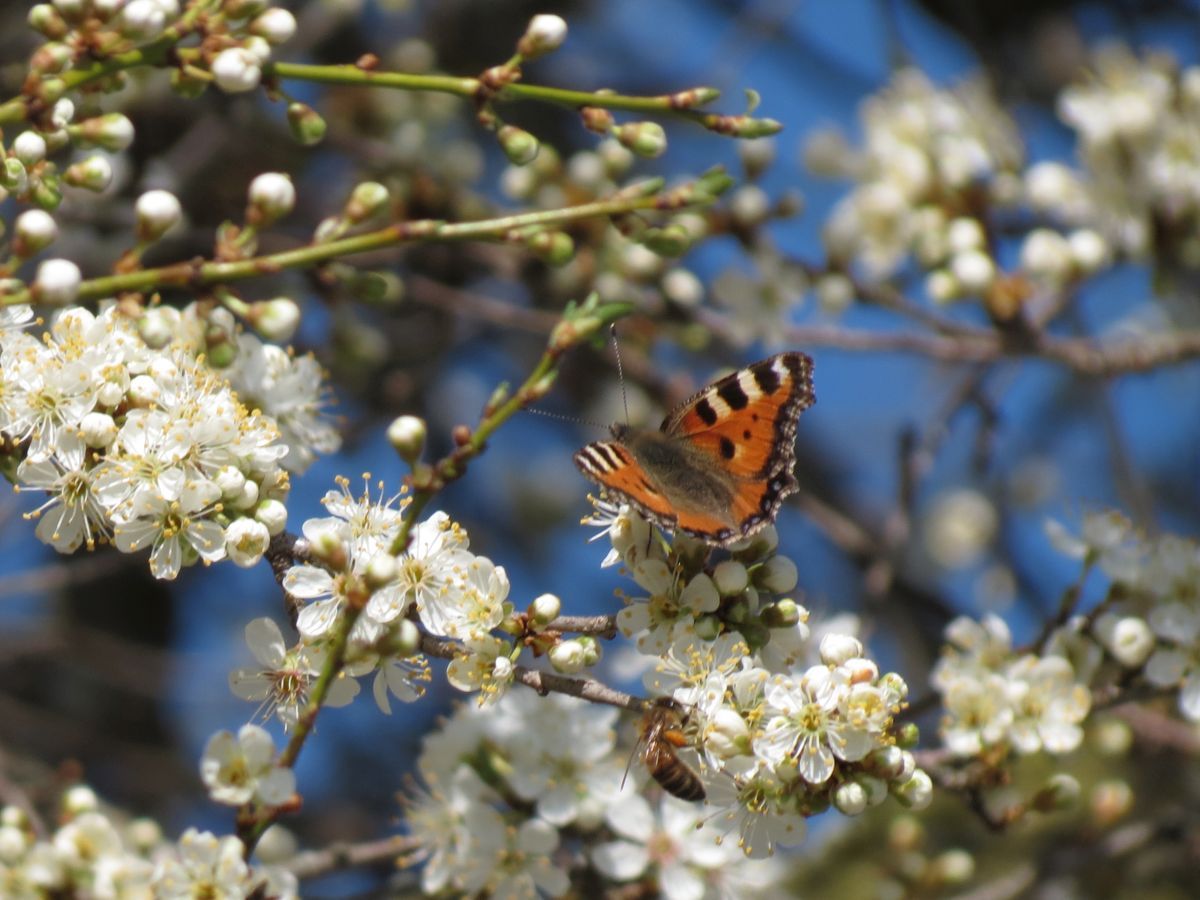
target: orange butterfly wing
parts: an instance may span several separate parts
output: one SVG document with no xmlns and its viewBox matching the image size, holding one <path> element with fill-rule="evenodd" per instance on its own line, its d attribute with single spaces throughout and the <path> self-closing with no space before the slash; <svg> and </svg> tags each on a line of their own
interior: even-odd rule
<svg viewBox="0 0 1200 900">
<path fill-rule="evenodd" d="M 625 442 L 590 443 L 575 454 L 575 462 L 585 475 L 624 499 L 650 521 L 667 531 L 682 530 L 710 543 L 726 546 L 756 531 L 774 518 L 784 497 L 796 490 L 794 444 L 798 415 L 814 402 L 811 359 L 802 353 L 782 353 L 727 376 L 697 393 L 663 420 L 661 433 L 683 446 L 671 467 L 687 466 L 696 478 L 709 471 L 712 485 L 730 497 L 728 508 L 718 508 L 681 491 L 673 500 L 664 491 L 671 479 L 659 480 L 649 474 Z M 619 440 L 634 442 L 644 454 L 648 445 L 628 429 L 613 429 Z M 661 456 L 653 468 L 663 476 Z"/>
<path fill-rule="evenodd" d="M 794 440 L 799 414 L 813 404 L 812 362 L 805 354 L 793 352 L 776 355 L 731 374 L 700 391 L 674 411 L 662 424 L 662 431 L 673 436 L 686 437 L 691 445 L 712 454 L 716 465 L 740 480 L 768 481 L 779 472 L 789 472 L 794 464 Z"/>
</svg>

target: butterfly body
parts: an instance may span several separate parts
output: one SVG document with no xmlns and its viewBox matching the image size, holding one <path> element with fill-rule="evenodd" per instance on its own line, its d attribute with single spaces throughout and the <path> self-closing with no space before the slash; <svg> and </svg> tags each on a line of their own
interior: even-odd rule
<svg viewBox="0 0 1200 900">
<path fill-rule="evenodd" d="M 591 443 L 576 453 L 575 461 L 585 475 L 625 501 L 665 531 L 681 530 L 713 545 L 726 546 L 752 534 L 773 520 L 783 499 L 798 488 L 792 470 L 795 461 L 793 443 L 799 414 L 814 402 L 810 359 L 802 353 L 782 353 L 740 370 L 706 387 L 673 411 L 657 431 L 620 425 L 612 427 L 613 441 Z"/>
</svg>

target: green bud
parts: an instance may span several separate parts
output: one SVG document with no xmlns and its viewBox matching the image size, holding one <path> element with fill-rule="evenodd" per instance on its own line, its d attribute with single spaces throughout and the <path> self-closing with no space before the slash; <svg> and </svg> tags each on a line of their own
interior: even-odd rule
<svg viewBox="0 0 1200 900">
<path fill-rule="evenodd" d="M 918 745 L 920 738 L 919 727 L 914 723 L 909 722 L 901 725 L 896 731 L 896 739 L 897 745 L 903 749 L 912 749 Z"/>
<path fill-rule="evenodd" d="M 664 129 L 657 122 L 637 122 L 620 126 L 615 133 L 617 140 L 624 146 L 637 155 L 647 158 L 656 158 L 662 155 L 667 149 L 667 141 Z"/>
<path fill-rule="evenodd" d="M 745 622 L 737 628 L 751 650 L 756 651 L 766 645 L 770 639 L 770 632 L 768 628 L 757 622 Z"/>
<path fill-rule="evenodd" d="M 720 619 L 716 616 L 710 614 L 704 615 L 695 621 L 695 631 L 697 636 L 702 640 L 710 641 L 716 639 L 720 634 L 722 630 L 722 624 Z"/>
<path fill-rule="evenodd" d="M 800 622 L 800 613 L 798 605 L 791 598 L 784 598 L 777 602 L 766 606 L 762 611 L 761 617 L 764 624 L 771 628 L 793 627 Z"/>
<path fill-rule="evenodd" d="M 52 177 L 44 177 L 36 180 L 32 185 L 31 198 L 34 204 L 41 209 L 51 211 L 57 209 L 61 203 L 62 195 L 59 179 Z"/>
<path fill-rule="evenodd" d="M 347 221 L 353 224 L 357 224 L 376 215 L 386 208 L 390 198 L 389 192 L 385 186 L 377 182 L 361 182 L 356 185 L 346 206 L 343 213 Z"/>
<path fill-rule="evenodd" d="M 497 132 L 497 138 L 505 155 L 512 164 L 518 166 L 524 166 L 531 162 L 537 157 L 540 147 L 538 140 L 531 133 L 512 125 L 504 125 Z"/>
<path fill-rule="evenodd" d="M 592 635 L 583 635 L 575 639 L 583 649 L 586 667 L 591 667 L 597 665 L 600 661 L 603 654 L 603 650 L 601 644 Z"/>
<path fill-rule="evenodd" d="M 396 451 L 411 467 L 420 457 L 426 441 L 427 429 L 425 421 L 417 416 L 407 415 L 402 415 L 393 420 L 387 430 L 387 438 Z"/>
<path fill-rule="evenodd" d="M 287 118 L 292 135 L 301 144 L 305 146 L 311 146 L 320 142 L 326 133 L 327 125 L 324 119 L 311 107 L 306 104 L 298 102 L 292 102 L 287 109 Z"/>
<path fill-rule="evenodd" d="M 560 266 L 570 261 L 574 254 L 574 243 L 569 235 L 561 231 L 539 231 L 527 239 L 526 244 L 536 255 L 549 265 Z"/>
<path fill-rule="evenodd" d="M 69 27 L 64 19 L 52 5 L 47 3 L 33 5 L 28 13 L 27 20 L 30 27 L 50 40 L 60 40 L 68 34 Z"/>
<path fill-rule="evenodd" d="M 1064 773 L 1057 773 L 1048 779 L 1044 785 L 1038 790 L 1032 799 L 1030 804 L 1033 809 L 1045 813 L 1069 809 L 1076 805 L 1081 793 L 1080 783 L 1073 777 Z"/>
<path fill-rule="evenodd" d="M 95 192 L 100 192 L 106 189 L 112 181 L 113 173 L 111 164 L 105 156 L 94 156 L 72 165 L 63 173 L 63 181 L 73 187 L 78 187 Z"/>
<path fill-rule="evenodd" d="M 346 285 L 355 298 L 372 305 L 381 306 L 392 306 L 397 304 L 403 299 L 404 289 L 402 280 L 394 272 L 367 271 L 356 272 Z"/>
<path fill-rule="evenodd" d="M 28 188 L 28 174 L 23 164 L 17 158 L 9 157 L 4 160 L 4 167 L 3 172 L 0 176 L 0 183 L 7 190 L 16 194 L 24 193 Z"/>
<path fill-rule="evenodd" d="M 184 99 L 195 99 L 202 95 L 208 88 L 208 82 L 202 79 L 197 78 L 178 68 L 174 68 L 170 70 L 169 81 L 172 91 Z"/>
<path fill-rule="evenodd" d="M 660 256 L 672 258 L 676 258 L 683 255 L 691 246 L 690 235 L 682 225 L 672 224 L 662 228 L 652 227 L 647 229 L 640 237 L 640 242 L 649 249 Z"/>
</svg>

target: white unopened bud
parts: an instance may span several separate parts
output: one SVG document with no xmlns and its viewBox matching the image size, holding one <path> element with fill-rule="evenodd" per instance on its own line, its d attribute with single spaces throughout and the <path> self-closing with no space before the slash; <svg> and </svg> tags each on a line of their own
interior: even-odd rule
<svg viewBox="0 0 1200 900">
<path fill-rule="evenodd" d="M 403 459 L 411 465 L 418 460 L 422 452 L 426 438 L 427 430 L 424 420 L 417 416 L 403 415 L 393 420 L 387 430 L 387 437 L 392 446 Z"/>
<path fill-rule="evenodd" d="M 1138 668 L 1144 663 L 1156 646 L 1155 637 L 1145 619 L 1137 616 L 1120 616 L 1110 613 L 1099 616 L 1095 623 L 1095 632 L 1105 646 L 1119 663 L 1128 668 Z"/>
<path fill-rule="evenodd" d="M 80 422 L 79 431 L 80 436 L 86 446 L 95 449 L 103 449 L 111 445 L 115 439 L 117 432 L 117 427 L 111 415 L 99 412 L 90 412 L 84 416 Z"/>
<path fill-rule="evenodd" d="M 822 276 L 816 280 L 814 287 L 818 303 L 825 312 L 835 315 L 842 312 L 851 305 L 855 297 L 855 289 L 851 279 L 839 273 L 831 273 Z"/>
<path fill-rule="evenodd" d="M 897 798 L 902 804 L 911 809 L 923 809 L 929 805 L 933 796 L 933 785 L 930 776 L 923 770 L 918 769 L 908 781 L 897 786 L 894 791 Z"/>
<path fill-rule="evenodd" d="M 769 558 L 755 574 L 755 582 L 761 588 L 772 593 L 781 594 L 793 591 L 798 582 L 798 570 L 796 564 L 786 556 L 777 555 Z"/>
<path fill-rule="evenodd" d="M 237 93 L 251 91 L 258 87 L 261 80 L 260 60 L 253 52 L 243 47 L 238 46 L 225 49 L 218 54 L 211 64 L 211 72 L 217 85 L 228 93 Z"/>
<path fill-rule="evenodd" d="M 1021 267 L 1035 277 L 1039 277 L 1053 284 L 1058 284 L 1066 280 L 1072 271 L 1073 263 L 1070 245 L 1062 235 L 1050 229 L 1040 228 L 1032 231 L 1027 235 L 1020 252 L 1020 261 Z"/>
<path fill-rule="evenodd" d="M 69 260 L 57 258 L 43 261 L 39 266 L 32 289 L 33 294 L 38 301 L 52 305 L 64 305 L 76 300 L 82 279 L 81 273 L 77 265 Z"/>
<path fill-rule="evenodd" d="M 930 272 L 926 279 L 925 288 L 930 300 L 936 304 L 943 305 L 961 297 L 961 286 L 953 274 L 945 268 L 938 268 Z"/>
<path fill-rule="evenodd" d="M 89 812 L 93 812 L 99 809 L 99 800 L 93 789 L 85 785 L 77 785 L 67 789 L 62 798 L 62 804 L 64 812 L 73 817 Z"/>
<path fill-rule="evenodd" d="M 139 319 L 137 325 L 139 334 L 143 341 L 152 349 L 161 349 L 171 342 L 175 336 L 179 312 L 171 307 L 161 306 L 148 309 Z"/>
<path fill-rule="evenodd" d="M 722 706 L 710 718 L 705 729 L 704 744 L 705 750 L 725 759 L 747 753 L 750 743 L 750 733 L 749 728 L 743 717 L 735 710 Z"/>
<path fill-rule="evenodd" d="M 259 500 L 259 487 L 256 481 L 247 479 L 238 493 L 229 501 L 229 505 L 236 511 L 248 512 L 256 506 Z"/>
<path fill-rule="evenodd" d="M 552 647 L 547 655 L 554 670 L 564 674 L 577 674 L 586 667 L 586 655 L 585 648 L 575 640 L 565 640 Z"/>
<path fill-rule="evenodd" d="M 265 64 L 270 60 L 271 54 L 271 45 L 265 38 L 255 35 L 251 35 L 243 40 L 242 46 L 256 59 L 260 66 Z"/>
<path fill-rule="evenodd" d="M 227 556 L 236 565 L 243 568 L 250 568 L 260 560 L 269 546 L 270 535 L 265 525 L 253 519 L 243 517 L 233 521 L 225 530 Z"/>
<path fill-rule="evenodd" d="M 1067 239 L 1075 266 L 1082 274 L 1091 274 L 1106 266 L 1110 261 L 1110 252 L 1108 244 L 1105 238 L 1097 232 L 1091 229 L 1078 229 L 1070 234 Z"/>
<path fill-rule="evenodd" d="M 50 117 L 52 125 L 57 129 L 65 128 L 73 119 L 75 112 L 75 107 L 73 102 L 68 98 L 65 97 L 58 100 L 53 106 Z"/>
<path fill-rule="evenodd" d="M 730 199 L 730 212 L 733 219 L 737 224 L 747 227 L 751 227 L 760 224 L 765 221 L 770 212 L 770 201 L 765 191 L 759 186 L 752 184 L 747 184 L 737 189 Z"/>
<path fill-rule="evenodd" d="M 95 145 L 112 152 L 118 152 L 128 148 L 134 139 L 134 129 L 131 121 L 124 114 L 112 113 L 86 120 L 71 128 L 72 134 L 76 134 L 82 143 Z"/>
<path fill-rule="evenodd" d="M 858 815 L 865 811 L 868 806 L 868 794 L 865 788 L 859 783 L 855 781 L 848 781 L 839 786 L 834 793 L 833 801 L 836 808 L 845 815 Z"/>
<path fill-rule="evenodd" d="M 545 593 L 535 598 L 529 605 L 528 613 L 531 620 L 537 625 L 545 625 L 557 618 L 560 614 L 562 606 L 560 598 L 553 594 Z"/>
<path fill-rule="evenodd" d="M 347 221 L 353 224 L 361 222 L 379 213 L 385 209 L 390 200 L 389 190 L 381 183 L 368 181 L 357 184 L 352 192 L 351 196 L 345 207 L 344 214 Z"/>
<path fill-rule="evenodd" d="M 703 301 L 705 292 L 702 282 L 695 274 L 688 270 L 680 268 L 670 270 L 664 276 L 662 282 L 662 289 L 665 296 L 674 302 L 682 306 L 692 308 L 699 306 Z"/>
<path fill-rule="evenodd" d="M 946 229 L 946 239 L 949 250 L 953 253 L 963 253 L 970 250 L 979 250 L 985 247 L 986 241 L 986 236 L 982 225 L 979 220 L 971 217 L 958 217 L 949 222 Z"/>
<path fill-rule="evenodd" d="M 20 214 L 15 221 L 15 238 L 13 250 L 20 256 L 29 257 L 39 252 L 55 240 L 58 234 L 58 229 L 55 221 L 45 210 L 31 209 Z"/>
<path fill-rule="evenodd" d="M 736 596 L 744 592 L 749 585 L 749 576 L 745 565 L 735 560 L 724 560 L 715 567 L 712 575 L 712 579 L 720 595 L 726 597 Z"/>
<path fill-rule="evenodd" d="M 271 7 L 253 20 L 250 25 L 250 32 L 263 38 L 271 44 L 278 45 L 290 40 L 296 30 L 296 21 L 292 13 L 285 9 L 278 7 Z"/>
<path fill-rule="evenodd" d="M 253 303 L 251 310 L 250 320 L 258 334 L 266 340 L 284 344 L 293 337 L 301 319 L 300 307 L 289 297 L 278 297 L 270 300 Z"/>
<path fill-rule="evenodd" d="M 951 258 L 949 266 L 962 291 L 967 294 L 979 294 L 991 286 L 996 276 L 996 267 L 991 257 L 982 250 L 972 249 L 957 253 Z"/>
<path fill-rule="evenodd" d="M 275 536 L 283 532 L 287 523 L 287 507 L 281 502 L 274 499 L 269 499 L 260 502 L 255 511 L 255 518 L 266 526 L 271 536 Z"/>
<path fill-rule="evenodd" d="M 166 12 L 156 0 L 130 0 L 122 10 L 121 29 L 124 35 L 138 42 L 144 42 L 153 40 L 160 36 L 167 24 Z"/>
<path fill-rule="evenodd" d="M 250 208 L 248 218 L 257 220 L 250 223 L 261 227 L 268 225 L 290 212 L 294 207 L 296 197 L 294 185 L 289 177 L 283 173 L 268 172 L 256 176 L 250 184 L 248 195 Z"/>
<path fill-rule="evenodd" d="M 861 658 L 863 653 L 863 645 L 857 638 L 850 635 L 834 633 L 828 633 L 821 639 L 819 651 L 822 662 L 831 666 L 840 665 L 852 659 Z"/>
<path fill-rule="evenodd" d="M 13 140 L 12 147 L 13 153 L 27 168 L 41 161 L 45 158 L 47 150 L 45 139 L 39 134 L 33 131 L 24 131 Z"/>
<path fill-rule="evenodd" d="M 389 553 L 380 552 L 373 555 L 368 561 L 364 574 L 367 585 L 373 589 L 378 589 L 392 582 L 396 577 L 398 570 L 397 559 Z"/>
<path fill-rule="evenodd" d="M 106 157 L 97 155 L 88 158 L 72 165 L 63 173 L 63 180 L 66 184 L 95 192 L 102 192 L 111 184 L 113 176 L 112 164 Z"/>
<path fill-rule="evenodd" d="M 517 47 L 518 52 L 528 60 L 555 50 L 565 42 L 568 29 L 567 24 L 561 16 L 550 14 L 538 14 L 531 19 Z"/>
<path fill-rule="evenodd" d="M 131 404 L 140 408 L 148 408 L 156 405 L 161 395 L 161 390 L 157 382 L 151 376 L 143 374 L 136 376 L 131 380 L 127 394 Z"/>
<path fill-rule="evenodd" d="M 157 240 L 178 223 L 183 215 L 179 200 L 170 192 L 163 190 L 151 190 L 142 194 L 137 200 L 135 206 L 137 218 L 137 236 L 140 241 L 147 242 Z"/>
<path fill-rule="evenodd" d="M 220 490 L 224 500 L 228 501 L 240 495 L 246 482 L 246 476 L 238 467 L 231 465 L 225 465 L 218 470 L 213 477 L 214 482 Z"/>
</svg>

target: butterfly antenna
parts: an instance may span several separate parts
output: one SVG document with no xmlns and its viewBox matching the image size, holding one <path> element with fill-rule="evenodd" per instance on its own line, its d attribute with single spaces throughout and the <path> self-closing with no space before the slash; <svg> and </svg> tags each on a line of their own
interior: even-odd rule
<svg viewBox="0 0 1200 900">
<path fill-rule="evenodd" d="M 626 388 L 623 376 L 623 369 L 619 349 L 619 344 L 616 334 L 616 323 L 610 325 L 610 335 L 618 371 L 618 377 L 622 395 L 622 400 L 626 422 L 627 426 L 629 422 L 629 417 Z"/>
<path fill-rule="evenodd" d="M 531 413 L 575 424 L 580 424 L 605 430 L 608 427 L 597 422 L 579 417 L 571 416 L 548 411 L 531 407 L 525 409 L 525 412 Z"/>
</svg>

